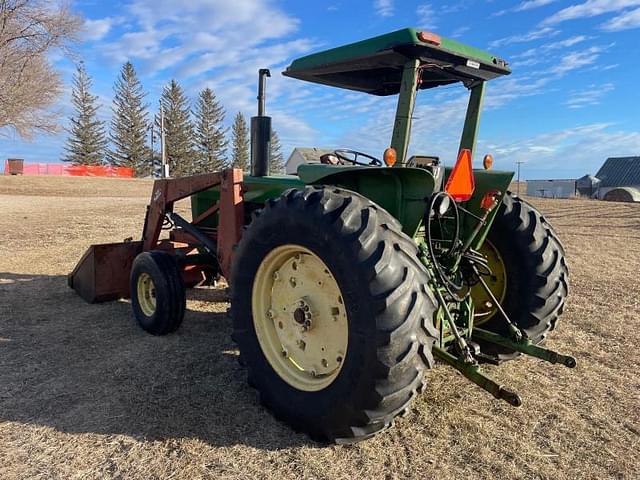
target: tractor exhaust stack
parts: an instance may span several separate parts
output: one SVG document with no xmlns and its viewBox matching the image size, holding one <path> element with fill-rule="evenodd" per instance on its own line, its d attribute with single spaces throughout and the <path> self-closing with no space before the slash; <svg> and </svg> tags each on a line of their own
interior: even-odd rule
<svg viewBox="0 0 640 480">
<path fill-rule="evenodd" d="M 251 118 L 251 175 L 255 177 L 261 177 L 269 175 L 269 165 L 271 142 L 271 117 L 265 115 L 265 101 L 266 77 L 271 77 L 269 69 L 259 69 L 258 102 L 258 115 Z"/>
</svg>

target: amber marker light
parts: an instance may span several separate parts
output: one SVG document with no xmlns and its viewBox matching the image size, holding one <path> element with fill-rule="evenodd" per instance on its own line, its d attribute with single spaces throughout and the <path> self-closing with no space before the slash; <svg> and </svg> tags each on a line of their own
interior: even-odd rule
<svg viewBox="0 0 640 480">
<path fill-rule="evenodd" d="M 390 167 L 394 166 L 397 160 L 397 153 L 395 149 L 396 148 L 390 147 L 385 149 L 383 156 L 384 163 L 389 167 Z"/>
<path fill-rule="evenodd" d="M 493 158 L 491 154 L 486 154 L 483 159 L 483 166 L 485 170 L 490 170 L 493 166 Z"/>
<path fill-rule="evenodd" d="M 423 31 L 419 31 L 417 35 L 418 40 L 424 43 L 428 43 L 437 46 L 441 46 L 441 37 L 435 33 Z"/>
</svg>

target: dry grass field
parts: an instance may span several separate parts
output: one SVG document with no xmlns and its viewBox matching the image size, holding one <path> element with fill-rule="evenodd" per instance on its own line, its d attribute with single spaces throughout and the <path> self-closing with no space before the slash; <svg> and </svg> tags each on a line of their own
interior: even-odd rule
<svg viewBox="0 0 640 480">
<path fill-rule="evenodd" d="M 351 446 L 320 446 L 276 421 L 259 404 L 238 363 L 223 291 L 203 288 L 190 291 L 185 323 L 176 334 L 156 339 L 137 328 L 126 301 L 89 306 L 66 286 L 66 276 L 89 244 L 139 236 L 151 186 L 149 181 L 84 178 L 0 177 L 0 479 L 171 478 L 300 478 L 577 479 L 640 478 L 640 422 L 640 205 L 561 200 L 533 201 L 555 225 L 567 248 L 572 284 L 566 312 L 548 345 L 578 357 L 578 368 L 571 370 L 526 357 L 500 367 L 487 367 L 492 375 L 521 393 L 525 403 L 519 410 L 498 402 L 443 364 L 430 373 L 430 387 L 415 403 L 410 416 L 398 420 L 394 428 L 366 442 Z"/>
</svg>

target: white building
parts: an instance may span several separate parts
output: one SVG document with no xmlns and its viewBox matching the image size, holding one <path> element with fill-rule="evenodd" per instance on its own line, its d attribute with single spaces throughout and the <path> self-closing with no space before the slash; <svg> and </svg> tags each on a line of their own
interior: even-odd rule
<svg viewBox="0 0 640 480">
<path fill-rule="evenodd" d="M 322 155 L 329 153 L 333 153 L 334 149 L 324 149 L 312 147 L 313 148 L 307 148 L 295 147 L 288 159 L 285 161 L 285 174 L 296 174 L 298 166 L 304 163 L 319 163 Z"/>
<path fill-rule="evenodd" d="M 527 180 L 527 195 L 531 196 L 551 198 L 567 198 L 576 196 L 577 192 L 576 179 L 547 179 L 545 180 Z"/>
</svg>

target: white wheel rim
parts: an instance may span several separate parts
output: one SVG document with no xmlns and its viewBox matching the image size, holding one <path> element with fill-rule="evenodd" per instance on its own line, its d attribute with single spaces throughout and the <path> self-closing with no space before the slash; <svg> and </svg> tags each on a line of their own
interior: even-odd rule
<svg viewBox="0 0 640 480">
<path fill-rule="evenodd" d="M 348 321 L 342 293 L 333 275 L 323 261 L 312 251 L 299 245 L 287 244 L 274 249 L 264 258 L 255 276 L 252 294 L 252 310 L 254 327 L 261 348 L 268 362 L 280 377 L 291 386 L 304 391 L 316 391 L 324 389 L 336 379 L 344 363 L 348 342 Z"/>
</svg>

